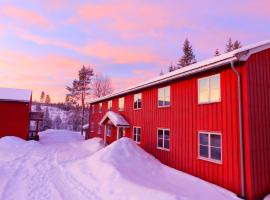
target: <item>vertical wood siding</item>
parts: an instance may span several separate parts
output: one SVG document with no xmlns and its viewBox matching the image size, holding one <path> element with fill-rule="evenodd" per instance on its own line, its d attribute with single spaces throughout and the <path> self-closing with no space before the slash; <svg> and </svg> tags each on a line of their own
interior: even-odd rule
<svg viewBox="0 0 270 200">
<path fill-rule="evenodd" d="M 248 89 L 247 87 L 248 94 L 249 122 L 249 139 L 250 150 L 249 148 L 250 156 L 250 178 L 248 187 L 251 192 L 248 194 L 249 199 L 262 199 L 266 194 L 270 193 L 270 49 L 269 49 L 253 55 L 249 59 L 247 63 L 247 77 Z"/>
<path fill-rule="evenodd" d="M 2 101 L 1 103 L 0 101 L 0 137 L 9 136 L 15 136 L 19 137 L 23 139 L 28 139 L 29 118 L 30 107 L 29 103 L 11 102 Z"/>
<path fill-rule="evenodd" d="M 181 80 L 148 89 L 142 90 L 142 109 L 138 110 L 133 110 L 133 94 L 129 94 L 125 95 L 125 107 L 124 111 L 118 111 L 118 97 L 113 98 L 113 106 L 112 110 L 119 113 L 124 116 L 131 125 L 131 128 L 126 131 L 126 136 L 132 138 L 132 130 L 133 126 L 141 126 L 141 141 L 140 146 L 165 164 L 203 179 L 228 189 L 240 195 L 241 193 L 240 164 L 239 141 L 238 99 L 237 92 L 237 78 L 233 71 L 228 67 L 219 70 L 208 72 Z M 200 130 L 221 132 L 222 136 L 222 164 L 213 163 L 208 161 L 198 159 L 198 132 Z M 221 102 L 198 105 L 198 87 L 197 82 L 199 78 L 215 74 L 220 72 L 221 84 Z M 171 85 L 171 106 L 166 108 L 158 108 L 157 102 L 158 88 L 167 85 Z M 157 149 L 157 128 L 170 128 L 170 151 L 166 151 Z M 95 124 L 95 130 L 93 136 L 97 136 L 98 123 L 107 111 L 107 101 L 103 101 L 103 106 L 102 113 L 98 113 L 98 103 L 95 104 L 95 113 L 92 117 Z M 238 69 L 241 70 L 241 74 L 245 75 L 245 70 L 238 66 Z M 113 133 L 116 134 L 116 129 Z"/>
</svg>

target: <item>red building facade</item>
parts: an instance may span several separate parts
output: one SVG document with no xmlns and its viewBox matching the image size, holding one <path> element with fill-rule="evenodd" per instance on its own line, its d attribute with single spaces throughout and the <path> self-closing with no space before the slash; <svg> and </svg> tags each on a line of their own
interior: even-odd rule
<svg viewBox="0 0 270 200">
<path fill-rule="evenodd" d="M 240 49 L 175 71 L 117 93 L 91 101 L 90 120 L 90 137 L 102 137 L 108 144 L 124 136 L 132 138 L 145 150 L 167 165 L 228 189 L 247 199 L 260 199 L 270 192 L 270 115 L 270 41 L 244 47 Z"/>
<path fill-rule="evenodd" d="M 0 138 L 6 136 L 16 136 L 26 140 L 28 139 L 29 127 L 30 118 L 31 104 L 31 91 L 29 90 L 23 90 L 7 88 L 0 88 Z"/>
</svg>

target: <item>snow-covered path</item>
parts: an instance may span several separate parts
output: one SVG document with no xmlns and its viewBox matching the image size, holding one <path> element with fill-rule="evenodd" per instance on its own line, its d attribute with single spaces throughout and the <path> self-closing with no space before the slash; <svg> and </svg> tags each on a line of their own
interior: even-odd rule
<svg viewBox="0 0 270 200">
<path fill-rule="evenodd" d="M 66 131 L 62 131 L 48 130 L 40 134 L 40 142 L 29 141 L 27 142 L 14 137 L 7 137 L 0 139 L 0 199 L 7 200 L 72 200 L 76 199 L 83 200 L 91 199 L 96 200 L 133 200 L 137 199 L 174 200 L 217 199 L 221 200 L 234 199 L 238 199 L 233 193 L 196 178 L 163 165 L 152 156 L 148 154 L 140 148 L 131 139 L 123 138 L 104 148 L 101 139 L 97 138 L 86 141 L 77 133 Z"/>
</svg>

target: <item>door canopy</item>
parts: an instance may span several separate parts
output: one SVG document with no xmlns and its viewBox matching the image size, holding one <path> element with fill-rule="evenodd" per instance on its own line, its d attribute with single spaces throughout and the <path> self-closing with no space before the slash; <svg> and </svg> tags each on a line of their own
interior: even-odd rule
<svg viewBox="0 0 270 200">
<path fill-rule="evenodd" d="M 103 125 L 106 121 L 107 119 L 111 121 L 114 126 L 119 127 L 130 127 L 130 125 L 123 116 L 119 114 L 112 111 L 108 111 L 104 116 L 99 123 L 101 125 Z"/>
</svg>

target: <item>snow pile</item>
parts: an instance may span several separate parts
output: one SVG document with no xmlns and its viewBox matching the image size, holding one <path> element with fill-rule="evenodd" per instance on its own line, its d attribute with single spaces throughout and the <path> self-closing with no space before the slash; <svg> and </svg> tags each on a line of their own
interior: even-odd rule
<svg viewBox="0 0 270 200">
<path fill-rule="evenodd" d="M 80 180 L 81 187 L 88 188 L 90 193 L 96 197 L 93 199 L 103 199 L 105 200 L 114 199 L 167 199 L 177 200 L 182 199 L 220 199 L 218 200 L 238 199 L 236 195 L 226 190 L 189 175 L 170 168 L 162 164 L 152 156 L 143 150 L 132 140 L 128 138 L 122 138 L 87 158 L 73 163 L 69 163 L 66 168 L 73 178 Z"/>
</svg>

